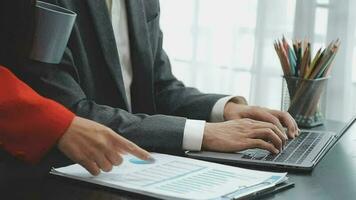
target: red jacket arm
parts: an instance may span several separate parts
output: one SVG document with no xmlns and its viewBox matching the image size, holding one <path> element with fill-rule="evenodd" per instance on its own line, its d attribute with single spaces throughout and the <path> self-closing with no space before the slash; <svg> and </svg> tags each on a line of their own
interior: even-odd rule
<svg viewBox="0 0 356 200">
<path fill-rule="evenodd" d="M 40 160 L 43 155 L 53 146 L 70 125 L 75 115 L 61 105 L 51 100 L 42 97 L 25 84 L 15 77 L 10 71 L 5 68 L 0 66 L 0 146 L 11 154 L 30 163 L 34 163 Z"/>
</svg>

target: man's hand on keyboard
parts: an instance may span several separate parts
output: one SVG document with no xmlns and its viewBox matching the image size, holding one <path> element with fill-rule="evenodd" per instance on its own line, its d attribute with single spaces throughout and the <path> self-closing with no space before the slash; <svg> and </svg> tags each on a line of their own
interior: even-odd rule
<svg viewBox="0 0 356 200">
<path fill-rule="evenodd" d="M 235 152 L 247 149 L 253 148 L 257 148 L 264 149 L 276 154 L 280 152 L 284 144 L 286 143 L 287 137 L 278 127 L 271 123 L 259 121 L 254 120 L 245 118 L 247 119 L 240 119 L 232 120 L 224 122 L 216 123 L 207 123 L 204 132 L 202 148 L 205 150 L 225 152 Z"/>
<path fill-rule="evenodd" d="M 225 120 L 230 120 L 248 118 L 252 119 L 271 123 L 278 127 L 278 129 L 284 133 L 284 129 L 283 126 L 287 127 L 287 134 L 289 138 L 294 138 L 299 135 L 299 130 L 297 124 L 288 112 L 284 112 L 256 106 L 250 106 L 242 104 L 237 104 L 232 102 L 228 102 L 225 107 L 224 116 Z"/>
</svg>

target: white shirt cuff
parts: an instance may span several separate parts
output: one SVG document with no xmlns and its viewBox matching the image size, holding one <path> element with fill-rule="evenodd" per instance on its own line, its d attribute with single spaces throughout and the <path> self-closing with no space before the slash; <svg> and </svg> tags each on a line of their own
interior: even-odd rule
<svg viewBox="0 0 356 200">
<path fill-rule="evenodd" d="M 236 97 L 234 96 L 228 96 L 223 98 L 222 98 L 217 101 L 213 107 L 210 117 L 210 121 L 213 122 L 221 122 L 225 121 L 224 116 L 224 111 L 225 105 L 232 99 Z"/>
<path fill-rule="evenodd" d="M 193 120 L 187 119 L 185 125 L 183 139 L 183 144 L 182 146 L 183 150 L 199 151 L 201 150 L 203 138 L 204 130 L 206 122 L 202 120 Z"/>
</svg>

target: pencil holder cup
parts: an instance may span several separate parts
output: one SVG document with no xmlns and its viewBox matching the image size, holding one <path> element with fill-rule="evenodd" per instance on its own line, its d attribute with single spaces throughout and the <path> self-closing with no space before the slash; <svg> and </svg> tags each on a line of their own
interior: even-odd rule
<svg viewBox="0 0 356 200">
<path fill-rule="evenodd" d="M 323 124 L 325 120 L 326 102 L 326 97 L 325 93 L 329 77 L 322 78 L 310 80 L 306 79 L 302 79 L 297 77 L 289 77 L 283 76 L 282 93 L 282 102 L 281 106 L 283 111 L 288 111 L 290 114 L 296 121 L 299 127 L 309 128 Z"/>
</svg>

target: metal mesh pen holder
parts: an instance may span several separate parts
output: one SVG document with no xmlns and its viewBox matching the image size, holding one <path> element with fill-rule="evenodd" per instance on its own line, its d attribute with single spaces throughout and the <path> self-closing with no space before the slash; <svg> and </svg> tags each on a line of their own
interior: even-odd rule
<svg viewBox="0 0 356 200">
<path fill-rule="evenodd" d="M 295 120 L 300 127 L 309 128 L 324 124 L 325 119 L 326 101 L 326 93 L 325 93 L 329 77 L 322 78 L 310 80 L 295 77 L 291 77 L 283 76 L 282 97 L 282 111 L 288 111 Z"/>
</svg>

